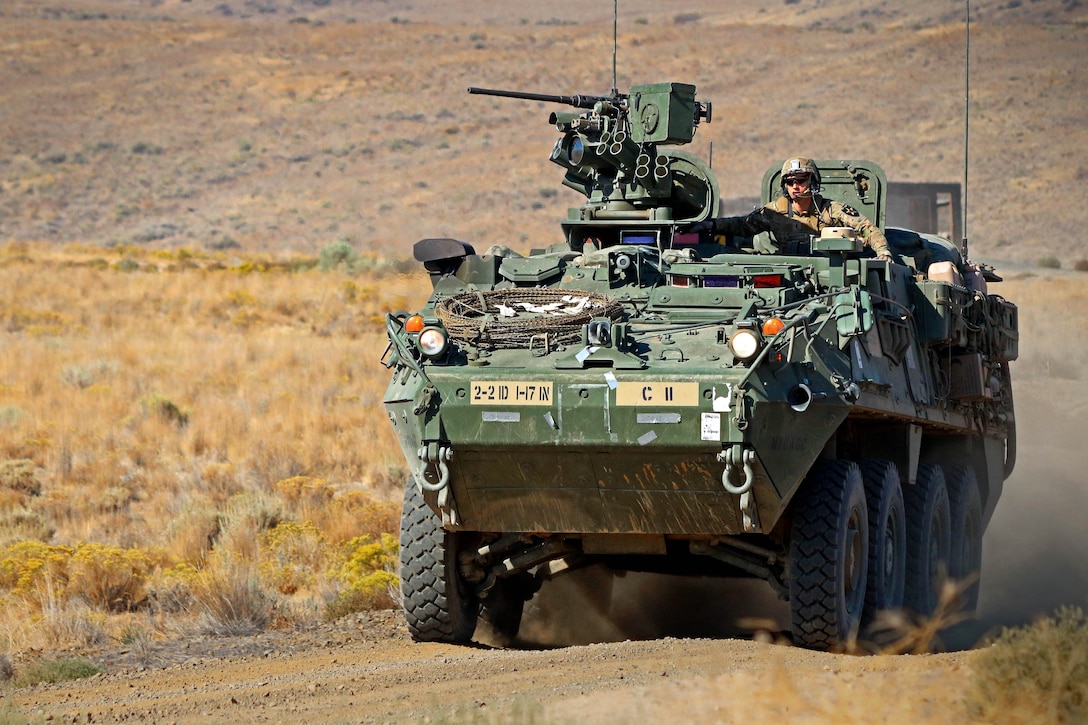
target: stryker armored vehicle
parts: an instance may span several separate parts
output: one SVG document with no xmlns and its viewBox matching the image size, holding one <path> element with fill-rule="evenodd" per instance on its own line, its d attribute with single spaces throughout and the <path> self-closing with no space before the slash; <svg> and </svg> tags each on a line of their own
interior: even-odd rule
<svg viewBox="0 0 1088 725">
<path fill-rule="evenodd" d="M 413 248 L 434 287 L 422 310 L 388 315 L 385 366 L 393 371 L 384 402 L 409 466 L 401 527 L 401 586 L 408 629 L 417 641 L 469 642 L 481 617 L 503 636 L 516 636 L 525 604 L 546 579 L 596 563 L 614 570 L 765 579 L 790 603 L 792 640 L 811 649 L 849 649 L 882 610 L 906 608 L 927 616 L 938 606 L 945 578 L 960 583 L 960 606 L 970 611 L 976 602 L 982 536 L 1015 461 L 1015 425 L 1008 363 L 1017 356 L 1017 308 L 985 288 L 997 275 L 968 261 L 957 245 L 937 236 L 884 227 L 888 184 L 881 167 L 865 160 L 817 161 L 824 197 L 848 203 L 886 232 L 895 261 L 880 261 L 846 230 L 826 230 L 799 253 L 784 254 L 766 234 L 724 245 L 689 229 L 719 209 L 719 185 L 708 163 L 681 148 L 712 115 L 692 85 L 662 82 L 604 96 L 554 96 L 476 89 L 470 91 L 574 106 L 550 114 L 559 136 L 549 159 L 564 169 L 563 184 L 584 194 L 585 204 L 570 209 L 555 240 L 523 255 L 498 245 L 479 253 L 470 242 L 426 238 Z M 780 165 L 774 164 L 762 180 L 763 202 L 781 194 Z"/>
</svg>

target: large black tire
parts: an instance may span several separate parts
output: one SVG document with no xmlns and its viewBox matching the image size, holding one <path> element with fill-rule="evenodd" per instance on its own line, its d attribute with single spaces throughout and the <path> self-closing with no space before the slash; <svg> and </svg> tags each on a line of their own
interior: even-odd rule
<svg viewBox="0 0 1088 725">
<path fill-rule="evenodd" d="M 789 592 L 793 639 L 796 644 L 813 649 L 840 650 L 852 648 L 860 626 L 864 606 L 869 554 L 869 529 L 863 480 L 857 464 L 838 460 L 820 460 L 813 467 L 794 501 L 789 556 Z"/>
<path fill-rule="evenodd" d="M 947 466 L 946 470 L 951 516 L 951 551 L 949 563 L 949 573 L 960 588 L 958 606 L 962 614 L 973 614 L 977 607 L 982 556 L 982 509 L 981 498 L 975 472 L 970 466 Z"/>
<path fill-rule="evenodd" d="M 861 461 L 861 471 L 865 486 L 869 526 L 869 559 L 863 624 L 870 625 L 881 611 L 896 610 L 903 608 L 906 578 L 906 552 L 907 544 L 905 504 L 897 468 L 891 461 L 871 459 Z"/>
<path fill-rule="evenodd" d="M 476 627 L 480 606 L 475 596 L 463 586 L 457 571 L 458 534 L 443 530 L 440 517 L 427 506 L 414 481 L 410 478 L 406 485 L 402 512 L 400 542 L 400 567 L 401 589 L 405 617 L 411 637 L 417 641 L 464 643 L 470 642 Z"/>
<path fill-rule="evenodd" d="M 936 610 L 947 574 L 951 547 L 951 522 L 949 498 L 942 467 L 934 464 L 920 464 L 915 485 L 906 487 L 904 494 L 907 512 L 907 584 L 905 596 L 906 607 L 923 616 L 931 615 Z"/>
</svg>

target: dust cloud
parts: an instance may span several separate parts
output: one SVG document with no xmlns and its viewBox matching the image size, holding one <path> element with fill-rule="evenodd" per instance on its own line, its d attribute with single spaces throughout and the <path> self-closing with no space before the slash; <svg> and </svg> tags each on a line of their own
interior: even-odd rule
<svg viewBox="0 0 1088 725">
<path fill-rule="evenodd" d="M 615 576 L 602 567 L 595 566 L 547 582 L 528 606 L 520 639 L 527 644 L 561 646 L 611 641 L 657 639 L 665 637 L 747 637 L 757 630 L 783 632 L 789 627 L 788 605 L 780 600 L 767 582 L 756 579 L 727 579 L 686 577 L 632 572 Z"/>
<path fill-rule="evenodd" d="M 1013 626 L 1027 623 L 1064 605 L 1088 607 L 1088 460 L 1088 394 L 1081 381 L 1065 379 L 1015 380 L 1018 435 L 1017 466 L 1007 482 L 984 539 L 983 566 L 978 616 L 980 623 L 992 626 Z"/>
<path fill-rule="evenodd" d="M 944 646 L 949 649 L 967 648 L 1003 627 L 1026 624 L 1064 605 L 1088 607 L 1088 404 L 1088 392 L 1078 380 L 1047 378 L 1015 382 L 1018 428 L 1018 458 L 984 538 L 984 556 L 977 621 L 945 634 Z M 551 580 L 528 605 L 520 641 L 531 646 L 554 646 L 661 637 L 744 637 L 756 630 L 789 631 L 789 609 L 764 581 L 701 579 L 635 573 L 614 577 L 599 566 Z"/>
</svg>

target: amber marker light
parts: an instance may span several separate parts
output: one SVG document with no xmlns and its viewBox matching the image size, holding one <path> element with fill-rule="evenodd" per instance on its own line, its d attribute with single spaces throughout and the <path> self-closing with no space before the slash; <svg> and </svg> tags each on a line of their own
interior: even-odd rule
<svg viewBox="0 0 1088 725">
<path fill-rule="evenodd" d="M 417 333 L 423 330 L 424 326 L 424 322 L 422 316 L 418 315 L 413 315 L 405 321 L 404 329 L 410 333 Z"/>
<path fill-rule="evenodd" d="M 785 326 L 784 322 L 780 319 L 776 317 L 772 317 L 764 322 L 762 327 L 762 331 L 765 336 L 771 337 L 777 334 L 783 330 Z"/>
</svg>

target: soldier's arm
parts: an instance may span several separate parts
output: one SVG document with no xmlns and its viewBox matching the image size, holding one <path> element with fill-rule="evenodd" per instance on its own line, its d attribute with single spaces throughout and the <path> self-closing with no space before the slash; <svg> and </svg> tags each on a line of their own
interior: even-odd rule
<svg viewBox="0 0 1088 725">
<path fill-rule="evenodd" d="M 767 218 L 768 210 L 764 207 L 755 210 L 744 216 L 722 217 L 715 220 L 714 233 L 725 237 L 727 241 L 737 237 L 751 237 L 761 232 L 768 231 L 772 228 Z"/>
<path fill-rule="evenodd" d="M 832 208 L 832 215 L 835 223 L 853 228 L 868 246 L 881 258 L 890 257 L 891 256 L 889 243 L 881 230 L 853 207 L 834 201 Z"/>
</svg>

